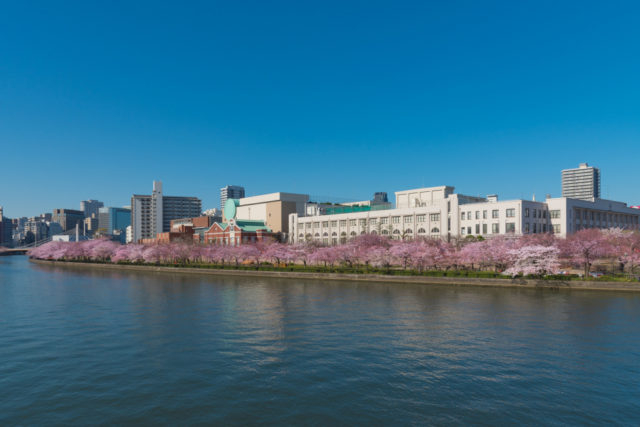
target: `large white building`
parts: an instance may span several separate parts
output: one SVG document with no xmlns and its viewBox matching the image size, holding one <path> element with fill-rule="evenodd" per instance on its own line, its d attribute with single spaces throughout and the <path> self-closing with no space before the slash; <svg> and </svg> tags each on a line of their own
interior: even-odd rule
<svg viewBox="0 0 640 427">
<path fill-rule="evenodd" d="M 162 183 L 159 181 L 153 181 L 153 191 L 151 195 L 133 195 L 131 199 L 131 211 L 132 241 L 137 242 L 141 239 L 150 239 L 155 238 L 157 233 L 167 232 L 170 231 L 170 224 L 171 220 L 189 217 L 198 217 L 201 213 L 201 200 L 195 197 L 186 197 L 164 196 L 162 192 Z"/>
<path fill-rule="evenodd" d="M 557 198 L 548 198 L 544 201 L 526 200 L 521 199 L 500 201 L 496 195 L 478 197 L 456 194 L 452 186 L 442 186 L 408 190 L 396 192 L 396 207 L 392 209 L 342 209 L 341 213 L 305 216 L 295 213 L 289 215 L 290 242 L 315 241 L 325 244 L 337 244 L 361 234 L 369 233 L 389 236 L 395 239 L 410 239 L 418 237 L 442 238 L 448 240 L 469 236 L 479 236 L 488 237 L 507 234 L 519 235 L 551 232 L 563 237 L 582 228 L 602 228 L 619 227 L 629 229 L 638 229 L 640 212 L 621 203 L 599 199 L 581 200 L 563 197 Z"/>
</svg>

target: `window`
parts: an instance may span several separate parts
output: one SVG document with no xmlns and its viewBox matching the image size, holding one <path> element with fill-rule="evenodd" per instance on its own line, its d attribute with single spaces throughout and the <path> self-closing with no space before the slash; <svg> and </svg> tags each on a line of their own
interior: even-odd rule
<svg viewBox="0 0 640 427">
<path fill-rule="evenodd" d="M 545 210 L 543 210 L 542 213 L 542 217 L 546 219 L 547 215 L 546 216 L 547 211 Z"/>
<path fill-rule="evenodd" d="M 400 230 L 396 229 L 394 231 L 393 229 L 393 233 L 394 235 L 398 235 L 400 234 Z"/>
<path fill-rule="evenodd" d="M 400 222 L 400 216 L 395 216 L 393 217 L 392 218 L 392 223 L 395 224 L 399 224 Z"/>
<path fill-rule="evenodd" d="M 424 223 L 426 220 L 426 216 L 425 214 L 421 214 L 416 216 L 416 222 L 419 223 Z"/>
<path fill-rule="evenodd" d="M 468 228 L 467 226 L 467 234 L 470 234 L 468 235 L 472 234 L 472 229 L 470 225 Z"/>
<path fill-rule="evenodd" d="M 427 231 L 423 228 L 420 228 L 417 233 L 420 234 L 425 234 L 426 232 Z"/>
<path fill-rule="evenodd" d="M 537 225 L 535 222 L 533 225 L 533 233 L 536 234 L 537 232 Z"/>
<path fill-rule="evenodd" d="M 431 214 L 430 215 L 430 221 L 435 222 L 439 222 L 440 220 L 440 213 L 433 213 Z"/>
<path fill-rule="evenodd" d="M 499 210 L 492 210 L 492 218 L 497 219 L 495 218 L 499 218 Z"/>
<path fill-rule="evenodd" d="M 461 229 L 461 235 L 465 235 L 466 233 L 466 229 L 467 228 L 463 227 Z"/>
<path fill-rule="evenodd" d="M 560 217 L 560 210 L 553 210 L 551 211 L 550 212 L 550 218 L 555 219 L 561 218 Z"/>
<path fill-rule="evenodd" d="M 336 227 L 337 225 L 337 221 L 333 220 L 332 222 L 331 220 L 331 227 Z"/>
<path fill-rule="evenodd" d="M 315 222 L 314 224 L 313 222 L 313 228 L 318 228 L 320 227 L 320 223 L 319 222 Z"/>
<path fill-rule="evenodd" d="M 515 217 L 515 209 L 513 208 L 506 210 L 506 217 L 509 218 Z M 534 218 L 535 216 L 535 209 L 534 211 Z"/>
<path fill-rule="evenodd" d="M 434 227 L 430 230 L 432 231 L 430 232 L 435 234 L 440 232 L 439 228 L 438 227 Z"/>
<path fill-rule="evenodd" d="M 475 227 L 475 234 L 480 234 L 480 224 L 476 224 Z"/>
<path fill-rule="evenodd" d="M 349 225 L 352 226 L 356 226 L 356 219 L 350 219 L 349 221 Z"/>
<path fill-rule="evenodd" d="M 388 230 L 384 229 L 381 231 L 382 236 L 383 235 L 388 235 Z"/>
<path fill-rule="evenodd" d="M 508 233 L 515 233 L 515 223 L 509 222 L 510 223 L 506 223 L 505 232 Z"/>
<path fill-rule="evenodd" d="M 359 222 L 360 226 L 366 226 L 366 219 L 360 219 Z"/>
<path fill-rule="evenodd" d="M 407 223 L 412 223 L 413 221 L 413 217 L 411 216 L 404 216 L 404 221 L 405 225 Z"/>
<path fill-rule="evenodd" d="M 487 210 L 483 210 L 483 219 L 487 219 Z"/>
<path fill-rule="evenodd" d="M 530 214 L 530 212 L 529 208 L 525 208 L 524 211 L 524 217 L 529 218 Z"/>
<path fill-rule="evenodd" d="M 482 234 L 487 234 L 487 224 L 482 224 Z"/>
<path fill-rule="evenodd" d="M 461 220 L 465 220 L 465 212 L 462 212 L 461 215 Z"/>
<path fill-rule="evenodd" d="M 493 223 L 492 226 L 492 234 L 499 234 L 499 223 Z"/>
<path fill-rule="evenodd" d="M 537 218 L 537 209 L 533 209 L 533 218 Z"/>
<path fill-rule="evenodd" d="M 347 221 L 345 220 L 340 220 L 339 224 L 340 224 L 341 227 L 346 227 L 347 223 Z"/>
<path fill-rule="evenodd" d="M 388 217 L 384 217 L 380 219 L 380 223 L 383 224 L 388 224 L 389 220 L 389 218 Z"/>
<path fill-rule="evenodd" d="M 329 223 L 327 222 L 329 221 L 323 221 L 322 223 L 322 227 L 325 228 L 327 228 Z"/>
<path fill-rule="evenodd" d="M 480 219 L 480 211 L 475 211 L 475 219 Z"/>
<path fill-rule="evenodd" d="M 376 225 L 377 223 L 377 218 L 372 218 L 369 220 L 369 224 L 372 225 Z"/>
<path fill-rule="evenodd" d="M 528 223 L 524 223 L 524 231 L 525 233 L 529 233 L 530 231 L 530 224 Z"/>
<path fill-rule="evenodd" d="M 551 226 L 553 227 L 553 232 L 554 234 L 558 234 L 562 231 L 561 230 L 560 224 L 555 224 Z"/>
</svg>

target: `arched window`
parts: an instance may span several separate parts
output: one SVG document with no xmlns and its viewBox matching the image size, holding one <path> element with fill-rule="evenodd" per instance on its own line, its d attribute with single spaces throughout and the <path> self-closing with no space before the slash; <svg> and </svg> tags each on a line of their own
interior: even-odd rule
<svg viewBox="0 0 640 427">
<path fill-rule="evenodd" d="M 363 235 L 366 234 L 366 231 L 363 231 L 359 234 Z"/>
<path fill-rule="evenodd" d="M 401 234 L 400 233 L 400 230 L 396 229 L 394 229 L 392 234 L 397 235 Z"/>
<path fill-rule="evenodd" d="M 435 227 L 431 229 L 431 233 L 439 233 L 440 231 L 438 227 Z"/>
<path fill-rule="evenodd" d="M 301 232 L 299 235 L 300 238 L 303 238 L 304 236 L 303 232 L 302 234 Z"/>
<path fill-rule="evenodd" d="M 356 236 L 356 232 L 354 231 L 353 231 L 349 234 L 352 236 Z"/>
<path fill-rule="evenodd" d="M 305 235 L 306 239 L 311 239 L 312 237 L 313 236 L 309 233 Z"/>
<path fill-rule="evenodd" d="M 381 234 L 386 235 L 390 234 L 388 232 L 388 230 L 383 230 L 382 229 Z"/>
<path fill-rule="evenodd" d="M 328 237 L 328 233 L 326 232 L 324 232 L 323 235 L 323 237 Z"/>
<path fill-rule="evenodd" d="M 427 231 L 423 228 L 421 228 L 418 230 L 418 234 L 425 234 L 426 232 Z"/>
<path fill-rule="evenodd" d="M 348 236 L 347 235 L 346 232 L 341 232 L 341 236 L 344 237 Z"/>
<path fill-rule="evenodd" d="M 411 229 L 406 229 L 405 232 L 405 234 L 413 234 L 413 230 Z"/>
<path fill-rule="evenodd" d="M 331 236 L 332 235 L 333 236 L 337 236 L 337 233 L 336 232 L 332 232 Z"/>
<path fill-rule="evenodd" d="M 373 235 L 377 235 L 377 233 L 374 229 L 373 231 L 371 231 L 372 236 Z"/>
<path fill-rule="evenodd" d="M 319 233 L 315 233 L 314 237 L 315 236 L 316 237 L 320 237 Z"/>
</svg>

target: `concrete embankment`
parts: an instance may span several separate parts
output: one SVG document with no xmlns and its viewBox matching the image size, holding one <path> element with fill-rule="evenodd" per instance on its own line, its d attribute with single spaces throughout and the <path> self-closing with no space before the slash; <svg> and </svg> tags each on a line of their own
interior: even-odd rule
<svg viewBox="0 0 640 427">
<path fill-rule="evenodd" d="M 640 282 L 571 281 L 527 279 L 518 278 L 514 279 L 455 277 L 402 276 L 371 274 L 317 273 L 311 272 L 238 270 L 198 268 L 170 267 L 147 265 L 129 265 L 71 262 L 30 259 L 32 263 L 81 270 L 89 270 L 93 269 L 125 271 L 191 274 L 207 276 L 230 276 L 320 280 L 330 280 L 391 283 L 407 283 L 427 285 L 473 286 L 488 287 L 549 289 L 554 290 L 583 290 L 640 292 Z"/>
</svg>

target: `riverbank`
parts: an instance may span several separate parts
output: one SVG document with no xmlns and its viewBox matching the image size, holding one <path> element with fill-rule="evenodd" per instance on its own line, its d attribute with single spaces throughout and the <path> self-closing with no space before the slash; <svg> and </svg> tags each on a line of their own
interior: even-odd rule
<svg viewBox="0 0 640 427">
<path fill-rule="evenodd" d="M 640 292 L 640 283 L 634 282 L 578 281 L 527 279 L 521 278 L 509 279 L 457 277 L 405 276 L 389 276 L 377 274 L 316 273 L 310 272 L 237 270 L 219 269 L 208 269 L 181 267 L 172 267 L 148 265 L 132 265 L 73 262 L 30 259 L 34 263 L 40 265 L 58 266 L 66 268 L 82 270 L 95 269 L 123 271 L 138 271 L 164 273 L 179 273 L 211 276 L 262 277 L 296 279 L 371 282 L 396 283 L 406 283 L 426 285 L 468 286 L 514 288 L 528 288 L 558 290 L 583 290 Z"/>
</svg>

